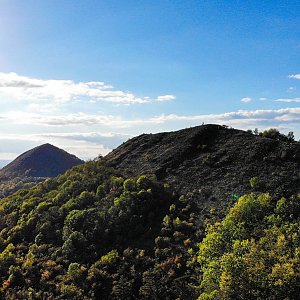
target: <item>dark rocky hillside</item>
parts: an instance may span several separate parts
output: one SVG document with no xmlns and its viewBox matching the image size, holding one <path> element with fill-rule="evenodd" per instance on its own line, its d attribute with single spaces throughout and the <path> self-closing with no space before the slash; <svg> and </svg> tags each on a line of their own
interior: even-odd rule
<svg viewBox="0 0 300 300">
<path fill-rule="evenodd" d="M 218 125 L 204 125 L 177 131 L 154 134 L 144 134 L 134 138 L 123 144 L 105 157 L 109 165 L 122 169 L 129 176 L 136 176 L 141 174 L 152 173 L 156 175 L 157 179 L 168 182 L 180 192 L 187 192 L 196 189 L 205 189 L 212 199 L 226 200 L 231 198 L 233 194 L 241 195 L 252 190 L 249 183 L 251 178 L 257 177 L 256 190 L 267 191 L 274 193 L 281 193 L 290 194 L 299 190 L 300 184 L 300 142 L 284 142 L 258 136 L 251 133 Z"/>
<path fill-rule="evenodd" d="M 58 175 L 63 173 L 69 169 L 84 162 L 78 158 L 74 155 L 72 155 L 63 150 L 56 147 L 50 144 L 44 144 L 22 154 L 9 164 L 0 170 L 0 177 L 8 178 L 10 179 L 16 177 L 54 177 Z"/>
</svg>

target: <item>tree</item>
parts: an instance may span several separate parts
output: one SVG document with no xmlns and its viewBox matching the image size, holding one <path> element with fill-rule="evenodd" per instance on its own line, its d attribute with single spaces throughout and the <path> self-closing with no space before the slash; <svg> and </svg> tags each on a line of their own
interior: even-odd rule
<svg viewBox="0 0 300 300">
<path fill-rule="evenodd" d="M 259 135 L 263 137 L 272 139 L 280 141 L 289 142 L 293 142 L 294 140 L 294 136 L 293 132 L 290 132 L 286 135 L 285 135 L 281 133 L 276 129 L 275 128 L 271 128 L 269 129 L 259 133 Z"/>
</svg>

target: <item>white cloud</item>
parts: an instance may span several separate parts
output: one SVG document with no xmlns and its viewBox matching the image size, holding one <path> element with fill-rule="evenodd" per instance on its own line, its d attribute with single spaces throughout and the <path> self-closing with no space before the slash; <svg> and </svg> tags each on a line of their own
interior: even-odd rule
<svg viewBox="0 0 300 300">
<path fill-rule="evenodd" d="M 243 98 L 239 101 L 246 103 L 253 101 L 251 100 L 253 99 L 249 97 L 245 97 Z"/>
<path fill-rule="evenodd" d="M 113 149 L 109 148 L 108 148 L 103 145 L 98 143 L 94 143 L 83 140 L 73 140 L 65 138 L 66 139 L 60 138 L 53 138 L 51 139 L 48 137 L 44 140 L 54 145 L 65 150 L 70 153 L 74 154 L 78 157 L 85 160 L 90 159 L 92 159 L 96 157 L 100 154 L 105 155 L 111 151 Z"/>
<path fill-rule="evenodd" d="M 55 116 L 44 116 L 23 112 L 18 112 L 0 115 L 0 123 L 9 121 L 11 125 L 17 122 L 21 126 L 28 124 L 37 126 L 38 130 L 45 133 L 29 134 L 16 134 L 0 133 L 0 142 L 1 148 L 0 155 L 0 159 L 8 158 L 12 159 L 15 155 L 14 151 L 20 154 L 29 149 L 46 142 L 53 144 L 65 150 L 78 156 L 83 159 L 94 158 L 100 153 L 104 155 L 134 135 L 145 133 L 175 130 L 204 123 L 210 123 L 226 125 L 241 129 L 252 129 L 257 127 L 261 130 L 272 127 L 292 131 L 300 125 L 300 107 L 292 108 L 261 110 L 241 110 L 218 114 L 181 115 L 175 114 L 163 114 L 147 118 L 126 119 L 118 116 L 113 116 L 86 114 L 80 113 Z M 65 132 L 60 132 L 62 125 L 70 125 L 62 127 Z M 98 131 L 100 127 L 102 131 Z M 86 129 L 90 131 L 82 131 Z M 52 132 L 44 132 L 50 130 Z"/>
<path fill-rule="evenodd" d="M 300 98 L 292 98 L 288 99 L 287 97 L 287 99 L 283 98 L 284 99 L 277 99 L 273 101 L 278 102 L 282 102 L 291 103 L 295 102 L 293 103 L 298 103 L 300 102 Z"/>
<path fill-rule="evenodd" d="M 130 125 L 138 124 L 140 120 L 125 120 L 120 117 L 111 115 L 104 115 L 80 113 L 71 113 L 60 115 L 47 115 L 32 113 L 16 111 L 14 112 L 10 112 L 0 115 L 0 121 L 8 121 L 12 124 L 38 126 L 52 126 L 56 127 L 67 126 L 84 126 L 101 125 L 107 127 L 120 127 L 118 128 L 127 127 Z"/>
<path fill-rule="evenodd" d="M 283 126 L 282 122 L 288 125 L 291 123 L 299 125 L 300 123 L 300 108 L 284 108 L 286 109 L 270 110 L 239 110 L 235 112 L 231 112 L 219 114 L 197 115 L 179 115 L 173 114 L 167 115 L 163 115 L 150 119 L 154 123 L 159 123 L 161 124 L 171 122 L 184 122 L 195 125 L 203 122 L 208 123 L 222 124 L 232 126 L 243 129 L 251 128 L 252 126 L 271 127 L 279 126 Z"/>
<path fill-rule="evenodd" d="M 7 161 L 15 159 L 18 155 L 17 153 L 9 152 L 0 152 L 0 160 L 9 160 Z"/>
<path fill-rule="evenodd" d="M 136 128 L 140 125 L 152 125 L 173 122 L 199 122 L 197 123 L 207 122 L 225 124 L 224 122 L 233 122 L 236 124 L 250 122 L 271 122 L 277 119 L 274 118 L 284 115 L 294 115 L 300 124 L 300 108 L 283 108 L 285 109 L 269 110 L 241 110 L 219 114 L 193 115 L 162 114 L 158 116 L 147 118 L 125 119 L 119 116 L 107 115 L 100 115 L 80 113 L 60 115 L 44 115 L 22 112 L 12 112 L 0 115 L 0 122 L 11 122 L 11 124 L 29 124 L 33 126 L 45 126 L 50 127 L 71 126 L 86 126 L 91 127 L 100 125 L 104 128 Z"/>
<path fill-rule="evenodd" d="M 38 138 L 42 138 L 46 140 L 49 139 L 66 139 L 74 141 L 83 141 L 98 144 L 100 144 L 107 149 L 111 149 L 115 148 L 121 144 L 123 142 L 133 137 L 133 135 L 126 134 L 112 133 L 87 132 L 77 132 L 79 133 L 73 132 L 71 133 L 69 132 L 65 133 L 50 133 L 40 134 L 34 135 Z"/>
<path fill-rule="evenodd" d="M 266 101 L 268 99 L 264 97 L 262 97 L 258 99 L 261 101 Z"/>
<path fill-rule="evenodd" d="M 162 102 L 175 100 L 177 98 L 173 95 L 160 95 L 162 96 L 158 96 L 156 100 L 157 101 Z"/>
<path fill-rule="evenodd" d="M 49 100 L 57 105 L 80 99 L 84 100 L 108 102 L 116 104 L 123 104 L 127 105 L 134 104 L 141 104 L 150 102 L 149 97 L 139 97 L 130 92 L 126 92 L 118 90 L 114 90 L 111 85 L 107 85 L 103 82 L 82 82 L 76 83 L 71 80 L 43 80 L 19 75 L 15 73 L 0 73 L 0 95 L 14 99 L 49 105 Z"/>
<path fill-rule="evenodd" d="M 276 121 L 285 122 L 298 122 L 299 124 L 299 115 L 295 114 L 282 114 L 284 115 L 277 116 L 273 119 Z"/>
<path fill-rule="evenodd" d="M 22 153 L 39 145 L 46 143 L 50 143 L 71 153 L 85 160 L 95 158 L 100 154 L 105 155 L 132 136 L 112 133 L 103 133 L 89 132 L 87 133 L 58 133 L 36 134 L 0 134 L 0 142 L 1 146 L 0 155 L 0 160 L 12 160 Z M 12 150 L 14 148 L 17 153 L 13 152 L 7 152 Z"/>
<path fill-rule="evenodd" d="M 296 74 L 292 75 L 290 75 L 287 77 L 300 80 L 300 74 Z"/>
</svg>

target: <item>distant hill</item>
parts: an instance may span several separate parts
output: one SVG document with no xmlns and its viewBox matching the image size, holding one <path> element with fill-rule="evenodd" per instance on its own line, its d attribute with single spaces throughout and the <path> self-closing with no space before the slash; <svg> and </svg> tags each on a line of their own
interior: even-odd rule
<svg viewBox="0 0 300 300">
<path fill-rule="evenodd" d="M 50 177 L 54 177 L 64 173 L 69 169 L 84 162 L 75 156 L 50 144 L 44 144 L 34 148 L 22 154 L 0 170 L 0 198 L 7 196 L 23 188 L 29 188 Z"/>
<path fill-rule="evenodd" d="M 0 170 L 0 178 L 7 178 L 11 179 L 15 177 L 54 177 L 65 172 L 67 170 L 75 166 L 84 162 L 78 158 L 74 155 L 70 154 L 65 151 L 47 143 L 40 146 L 34 148 L 22 154 L 10 163 Z"/>
</svg>

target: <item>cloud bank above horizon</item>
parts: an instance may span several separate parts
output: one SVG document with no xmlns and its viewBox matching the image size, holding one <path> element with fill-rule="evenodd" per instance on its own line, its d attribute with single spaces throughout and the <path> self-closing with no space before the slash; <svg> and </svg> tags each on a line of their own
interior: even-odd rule
<svg viewBox="0 0 300 300">
<path fill-rule="evenodd" d="M 84 159 L 92 159 L 100 154 L 105 155 L 125 141 L 136 135 L 144 133 L 156 133 L 162 131 L 176 130 L 187 127 L 211 123 L 225 125 L 244 130 L 258 128 L 262 130 L 273 127 L 287 132 L 300 125 L 300 108 L 285 108 L 274 110 L 241 110 L 234 112 L 230 112 L 219 114 L 195 115 L 163 114 L 145 119 L 126 119 L 119 116 L 104 116 L 84 114 L 83 113 L 59 115 L 50 115 L 46 116 L 35 114 L 20 112 L 12 112 L 9 114 L 0 114 L 0 124 L 8 122 L 12 125 L 19 125 L 24 126 L 28 125 L 45 129 L 45 133 L 39 134 L 1 134 L 0 141 L 1 145 L 18 143 L 28 145 L 24 151 L 43 143 L 49 142 L 70 152 Z M 12 148 L 0 153 L 0 160 L 7 159 L 13 160 L 19 153 L 13 152 L 15 148 Z M 85 130 L 89 129 L 94 131 L 76 132 L 74 131 L 79 128 Z M 57 129 L 62 129 L 58 133 Z"/>
<path fill-rule="evenodd" d="M 267 109 L 239 109 L 235 111 L 208 114 L 200 113 L 189 114 L 174 112 L 165 112 L 158 109 L 159 113 L 148 112 L 149 108 L 143 109 L 144 104 L 153 105 L 165 102 L 167 106 L 177 98 L 173 94 L 168 94 L 152 97 L 148 96 L 138 97 L 134 93 L 117 90 L 101 81 L 81 82 L 77 83 L 72 80 L 49 80 L 37 79 L 12 73 L 0 73 L 0 100 L 2 107 L 0 114 L 0 160 L 11 160 L 24 151 L 43 143 L 49 142 L 70 152 L 84 159 L 92 159 L 100 154 L 105 155 L 123 142 L 134 136 L 144 133 L 154 133 L 175 130 L 191 126 L 212 123 L 230 126 L 243 130 L 258 128 L 262 130 L 272 127 L 284 132 L 295 131 L 296 138 L 299 134 L 300 120 L 300 107 L 286 107 Z M 104 110 L 104 102 L 112 107 L 121 105 L 129 106 L 136 105 L 141 109 L 133 114 L 119 110 Z M 257 103 L 272 103 L 290 104 L 300 102 L 299 98 L 280 98 L 272 100 L 261 97 Z M 257 101 L 252 97 L 245 97 L 240 100 L 245 105 L 252 105 Z M 298 80 L 300 76 L 296 74 L 287 77 Z"/>
<path fill-rule="evenodd" d="M 173 95 L 161 95 L 153 99 L 148 96 L 139 97 L 130 92 L 127 92 L 115 89 L 112 85 L 108 85 L 101 81 L 81 82 L 77 83 L 72 80 L 43 80 L 19 75 L 13 72 L 7 73 L 0 72 L 0 95 L 7 98 L 22 101 L 26 101 L 29 103 L 40 103 L 48 105 L 51 103 L 57 106 L 73 101 L 96 102 L 105 102 L 122 105 L 144 104 L 156 101 L 160 102 L 167 101 L 171 101 L 177 98 Z"/>
</svg>

